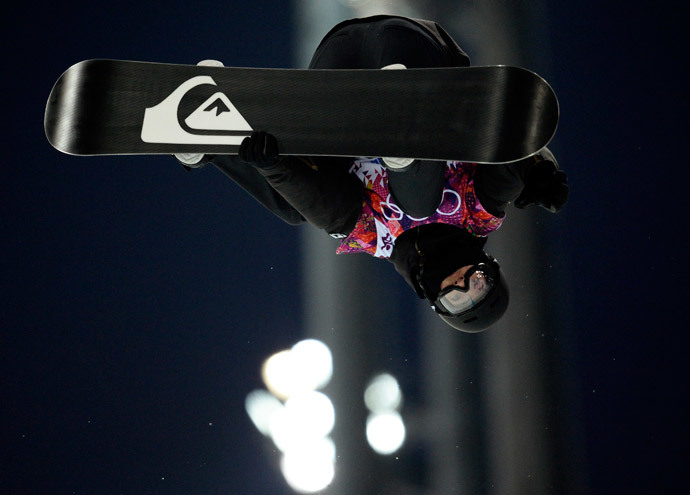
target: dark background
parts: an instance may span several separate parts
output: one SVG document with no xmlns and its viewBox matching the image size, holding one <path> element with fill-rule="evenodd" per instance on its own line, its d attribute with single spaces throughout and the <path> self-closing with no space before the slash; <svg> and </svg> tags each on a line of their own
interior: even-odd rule
<svg viewBox="0 0 690 495">
<path fill-rule="evenodd" d="M 41 125 L 45 102 L 54 81 L 69 65 L 92 57 L 187 63 L 213 57 L 233 66 L 292 67 L 291 3 L 278 0 L 192 5 L 181 2 L 121 2 L 116 5 L 74 2 L 49 6 L 13 5 L 3 19 L 4 73 L 3 173 L 1 189 L 0 323 L 2 334 L 3 486 L 16 493 L 282 493 L 284 485 L 244 411 L 245 394 L 260 385 L 259 365 L 270 353 L 289 346 L 302 336 L 298 232 L 266 213 L 214 169 L 187 173 L 168 157 L 71 158 L 50 148 Z M 548 217 L 548 247 L 571 267 L 561 285 L 563 308 L 575 339 L 567 356 L 577 373 L 577 430 L 584 447 L 588 493 L 669 493 L 688 489 L 688 391 L 686 295 L 687 253 L 685 198 L 687 179 L 687 35 L 680 11 L 669 5 L 548 1 L 545 13 L 554 73 L 544 74 L 559 94 L 562 118 L 554 147 L 571 180 L 572 198 L 557 220 Z"/>
</svg>

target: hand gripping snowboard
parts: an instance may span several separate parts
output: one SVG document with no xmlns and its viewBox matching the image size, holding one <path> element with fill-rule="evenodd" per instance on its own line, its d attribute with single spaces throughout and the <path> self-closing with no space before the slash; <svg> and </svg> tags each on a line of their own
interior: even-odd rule
<svg viewBox="0 0 690 495">
<path fill-rule="evenodd" d="M 47 138 L 56 149 L 74 155 L 166 154 L 192 151 L 210 154 L 237 154 L 241 141 L 254 130 L 264 130 L 277 136 L 282 155 L 385 156 L 484 163 L 512 162 L 532 155 L 548 144 L 556 130 L 559 114 L 558 100 L 550 86 L 537 74 L 517 67 L 499 66 L 394 70 L 310 70 L 213 67 L 110 60 L 86 60 L 71 67 L 58 79 L 49 97 L 44 122 Z"/>
</svg>

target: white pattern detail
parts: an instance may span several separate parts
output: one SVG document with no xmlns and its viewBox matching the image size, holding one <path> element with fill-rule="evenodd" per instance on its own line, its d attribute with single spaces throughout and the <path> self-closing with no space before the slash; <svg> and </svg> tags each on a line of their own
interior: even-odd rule
<svg viewBox="0 0 690 495">
<path fill-rule="evenodd" d="M 444 189 L 441 202 L 436 211 L 439 215 L 446 216 L 451 216 L 458 212 L 461 206 L 461 198 L 458 192 L 451 189 Z M 430 217 L 429 216 L 420 218 L 413 217 L 404 213 L 398 205 L 392 201 L 392 197 L 389 193 L 386 200 L 381 202 L 382 214 L 387 221 L 400 221 L 405 216 L 413 221 L 423 221 Z M 456 204 L 452 211 L 446 212 L 442 211 L 441 208 L 446 202 L 446 193 L 455 196 Z M 391 211 L 394 215 L 389 214 L 388 211 Z"/>
<path fill-rule="evenodd" d="M 381 202 L 382 211 L 384 218 L 388 221 L 392 220 L 397 221 L 401 220 L 405 214 L 400 207 L 396 204 L 392 202 L 392 196 L 389 194 L 386 200 Z M 396 215 L 394 216 L 388 215 L 388 210 L 392 211 Z"/>
<path fill-rule="evenodd" d="M 196 110 L 185 119 L 185 123 L 192 129 L 201 130 L 234 131 L 251 131 L 251 128 L 246 121 L 239 113 L 224 93 L 217 92 L 200 105 Z"/>
<path fill-rule="evenodd" d="M 380 163 L 380 159 L 362 158 L 357 160 L 356 159 L 349 172 L 357 176 L 360 181 L 367 187 L 373 186 L 378 180 L 380 185 L 383 185 L 384 178 L 387 177 L 387 172 L 384 166 Z"/>
<path fill-rule="evenodd" d="M 377 233 L 377 248 L 374 256 L 377 257 L 389 258 L 392 252 L 393 246 L 394 248 L 395 239 L 387 226 L 375 218 L 375 222 Z"/>
<path fill-rule="evenodd" d="M 444 189 L 442 198 L 440 206 L 436 210 L 440 215 L 445 216 L 451 216 L 458 212 L 461 206 L 462 202 L 460 195 L 458 192 L 451 189 Z M 455 207 L 452 211 L 448 212 L 444 212 L 439 209 L 445 204 L 446 200 L 445 197 L 447 192 L 456 197 L 457 203 Z"/>
</svg>

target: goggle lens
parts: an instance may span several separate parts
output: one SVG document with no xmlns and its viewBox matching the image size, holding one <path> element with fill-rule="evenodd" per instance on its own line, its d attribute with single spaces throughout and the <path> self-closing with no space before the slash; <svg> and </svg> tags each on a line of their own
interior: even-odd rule
<svg viewBox="0 0 690 495">
<path fill-rule="evenodd" d="M 437 299 L 437 305 L 452 315 L 457 315 L 467 311 L 478 304 L 485 299 L 495 286 L 495 282 L 493 277 L 483 269 L 486 265 L 478 265 L 466 273 L 464 279 L 464 287 L 460 287 L 453 285 L 444 289 L 439 295 Z"/>
</svg>

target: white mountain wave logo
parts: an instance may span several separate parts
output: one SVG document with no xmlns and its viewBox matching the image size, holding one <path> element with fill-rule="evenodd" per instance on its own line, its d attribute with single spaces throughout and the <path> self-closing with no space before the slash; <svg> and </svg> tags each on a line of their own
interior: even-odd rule
<svg viewBox="0 0 690 495">
<path fill-rule="evenodd" d="M 185 119 L 185 124 L 191 129 L 201 131 L 224 131 L 243 132 L 243 135 L 231 135 L 194 134 L 183 129 L 177 118 L 178 107 L 182 99 L 191 89 L 204 84 L 216 85 L 215 81 L 209 76 L 196 76 L 184 82 L 159 104 L 145 109 L 141 135 L 142 141 L 150 143 L 239 145 L 245 137 L 249 135 L 253 129 L 224 93 L 217 92 L 205 101 Z"/>
</svg>

